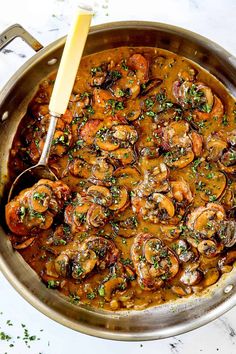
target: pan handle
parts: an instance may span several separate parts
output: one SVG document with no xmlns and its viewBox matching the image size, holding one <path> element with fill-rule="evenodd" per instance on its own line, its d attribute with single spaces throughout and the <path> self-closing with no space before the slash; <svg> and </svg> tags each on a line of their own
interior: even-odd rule
<svg viewBox="0 0 236 354">
<path fill-rule="evenodd" d="M 18 24 L 14 24 L 6 29 L 3 33 L 0 34 L 0 51 L 6 46 L 13 40 L 18 37 L 22 38 L 33 50 L 37 52 L 38 51 L 43 48 L 43 45 L 39 42 L 28 32 L 20 25 Z"/>
</svg>

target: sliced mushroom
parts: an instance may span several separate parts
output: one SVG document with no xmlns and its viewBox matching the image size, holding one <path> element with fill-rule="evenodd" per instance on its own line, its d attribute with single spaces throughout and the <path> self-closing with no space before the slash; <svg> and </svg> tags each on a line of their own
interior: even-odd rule
<svg viewBox="0 0 236 354">
<path fill-rule="evenodd" d="M 153 193 L 152 198 L 158 205 L 158 209 L 159 208 L 161 213 L 167 213 L 169 218 L 173 217 L 175 213 L 175 208 L 173 203 L 170 198 L 160 193 Z"/>
<path fill-rule="evenodd" d="M 145 171 L 144 173 L 144 177 L 142 182 L 138 184 L 135 190 L 138 196 L 142 197 L 143 196 L 148 196 L 153 193 L 154 189 L 157 192 L 164 192 L 168 190 L 169 188 L 168 178 L 169 176 L 169 170 L 165 164 L 164 163 L 160 163 L 151 171 Z"/>
<path fill-rule="evenodd" d="M 222 249 L 212 240 L 204 240 L 199 243 L 197 248 L 199 252 L 208 258 L 211 258 L 216 256 Z"/>
<path fill-rule="evenodd" d="M 127 125 L 118 125 L 113 127 L 113 137 L 121 141 L 126 141 L 133 145 L 137 140 L 138 138 L 138 134 L 136 130 L 133 126 Z"/>
<path fill-rule="evenodd" d="M 123 112 L 124 112 L 125 116 L 128 121 L 134 121 L 139 118 L 139 117 L 141 114 L 141 110 L 139 101 L 136 99 L 134 100 L 128 100 L 128 101 L 125 108 Z"/>
<path fill-rule="evenodd" d="M 123 209 L 125 205 L 127 205 L 129 198 L 128 193 L 126 188 L 122 186 L 121 187 L 113 186 L 115 187 L 111 187 L 111 191 L 113 203 L 109 206 L 109 209 L 114 211 L 118 210 Z"/>
<path fill-rule="evenodd" d="M 199 171 L 199 175 L 197 187 L 200 191 L 199 194 L 202 199 L 206 201 L 211 201 L 212 199 L 216 200 L 221 196 L 224 191 L 226 187 L 227 182 L 225 174 L 219 171 L 215 170 L 207 170 L 203 169 L 201 174 L 201 171 Z"/>
<path fill-rule="evenodd" d="M 64 215 L 66 223 L 71 226 L 71 229 L 72 233 L 75 232 L 82 231 L 86 230 L 86 223 L 87 213 L 90 207 L 91 203 L 90 199 L 77 195 L 77 196 L 72 202 L 72 204 L 69 204 L 65 209 Z"/>
<path fill-rule="evenodd" d="M 35 238 L 36 237 L 31 237 L 29 238 L 28 238 L 24 241 L 20 243 L 14 243 L 13 246 L 14 249 L 21 250 L 26 248 L 30 246 L 34 242 Z"/>
<path fill-rule="evenodd" d="M 154 79 L 151 79 L 147 82 L 141 87 L 141 91 L 140 96 L 144 96 L 151 92 L 151 91 L 157 87 L 163 82 L 162 80 L 157 78 L 152 78 Z"/>
<path fill-rule="evenodd" d="M 215 134 L 214 135 L 210 135 L 210 136 L 207 140 L 206 146 L 207 150 L 207 160 L 209 161 L 213 161 L 217 162 L 220 158 L 222 156 L 223 152 L 227 147 L 227 143 L 221 139 Z"/>
<path fill-rule="evenodd" d="M 204 207 L 199 207 L 194 210 L 188 217 L 188 219 L 186 225 L 187 225 L 189 229 L 200 233 L 206 236 L 206 237 L 211 238 L 217 231 L 218 233 L 220 223 L 225 219 L 225 213 L 224 209 L 221 205 L 214 203 L 209 203 Z"/>
<path fill-rule="evenodd" d="M 183 271 L 180 278 L 180 281 L 184 284 L 189 286 L 198 284 L 201 281 L 202 277 L 202 273 L 195 267 L 189 267 L 184 270 Z"/>
<path fill-rule="evenodd" d="M 220 161 L 218 161 L 219 166 L 221 170 L 231 174 L 235 174 L 236 172 L 236 150 L 234 149 L 229 149 L 223 153 L 220 159 Z"/>
<path fill-rule="evenodd" d="M 186 241 L 185 241 L 181 239 L 174 243 L 173 248 L 174 249 L 176 254 L 177 254 L 180 261 L 185 263 L 189 261 L 193 258 L 194 258 L 194 254 L 189 247 Z"/>
<path fill-rule="evenodd" d="M 236 224 L 235 220 L 229 220 L 221 222 L 219 232 L 219 236 L 223 244 L 227 247 L 233 247 L 236 243 Z"/>
<path fill-rule="evenodd" d="M 59 276 L 66 277 L 68 275 L 69 269 L 69 256 L 66 254 L 61 253 L 55 260 L 54 263 L 55 269 Z"/>
<path fill-rule="evenodd" d="M 180 297 L 186 296 L 190 294 L 192 293 L 190 292 L 192 292 L 190 287 L 184 287 L 173 285 L 171 288 L 171 290 L 172 292 Z"/>
<path fill-rule="evenodd" d="M 92 170 L 92 174 L 94 178 L 92 181 L 93 182 L 94 180 L 94 183 L 108 186 L 112 184 L 111 181 L 111 179 L 113 175 L 114 167 L 110 164 L 103 158 L 98 158 L 95 164 L 93 165 Z"/>
<path fill-rule="evenodd" d="M 176 147 L 166 153 L 164 158 L 164 162 L 170 167 L 180 168 L 180 169 L 185 167 L 191 163 L 194 159 L 194 154 L 192 149 L 190 148 Z"/>
<path fill-rule="evenodd" d="M 100 227 L 104 225 L 107 221 L 107 212 L 105 208 L 100 205 L 94 204 L 92 204 L 88 210 L 87 215 L 86 222 L 87 220 L 88 225 L 90 225 L 94 227 Z"/>
<path fill-rule="evenodd" d="M 91 166 L 87 163 L 79 158 L 77 158 L 75 159 L 69 163 L 69 167 L 68 167 L 70 172 L 73 176 L 83 178 L 87 178 L 90 176 L 91 172 Z"/>
<path fill-rule="evenodd" d="M 110 152 L 109 157 L 112 159 L 117 160 L 123 165 L 128 165 L 134 162 L 135 161 L 135 157 L 134 152 L 132 148 L 120 148 L 114 151 Z"/>
<path fill-rule="evenodd" d="M 79 279 L 83 278 L 93 270 L 96 265 L 98 261 L 96 254 L 93 250 L 86 250 L 88 249 L 79 251 L 73 259 L 72 262 L 71 270 L 71 274 L 74 279 Z"/>
<path fill-rule="evenodd" d="M 132 205 L 133 209 L 142 219 L 147 220 L 155 224 L 164 223 L 168 221 L 174 216 L 175 212 L 175 208 L 170 198 L 160 193 L 153 193 L 147 200 L 144 196 L 143 198 L 136 196 L 136 195 L 132 197 Z"/>
<path fill-rule="evenodd" d="M 60 156 L 64 155 L 68 150 L 71 145 L 72 141 L 72 134 L 65 134 L 65 132 L 64 131 L 56 130 L 52 144 L 51 152 L 51 155 L 55 155 Z"/>
<path fill-rule="evenodd" d="M 40 213 L 44 212 L 48 209 L 50 200 L 52 196 L 52 189 L 47 185 L 40 184 L 33 189 L 32 192 L 30 200 L 30 204 L 33 210 Z"/>
<path fill-rule="evenodd" d="M 138 281 L 141 287 L 146 290 L 152 290 L 160 288 L 163 285 L 164 281 L 174 277 L 178 273 L 179 267 L 178 261 L 176 257 L 172 251 L 162 243 L 162 241 L 155 236 L 151 234 L 140 233 L 135 237 L 134 242 L 131 249 L 131 254 L 135 269 L 138 276 Z"/>
<path fill-rule="evenodd" d="M 104 288 L 104 297 L 106 301 L 110 301 L 112 297 L 112 295 L 115 291 L 119 290 L 123 290 L 125 289 L 127 285 L 124 279 L 125 278 L 119 277 L 115 277 L 117 278 L 112 278 L 107 281 L 103 284 Z"/>
<path fill-rule="evenodd" d="M 134 167 L 127 166 L 129 167 L 121 167 L 115 170 L 113 174 L 113 175 L 117 180 L 117 185 L 122 186 L 124 186 L 131 190 L 133 189 L 135 184 L 140 180 L 140 174 L 138 170 Z"/>
<path fill-rule="evenodd" d="M 116 246 L 112 240 L 106 239 L 102 237 L 96 236 L 91 236 L 85 240 L 82 246 L 82 250 L 91 250 L 95 253 L 98 258 L 98 260 L 97 265 L 98 265 L 100 269 L 104 269 L 108 266 L 110 266 L 115 263 L 116 263 L 118 258 L 119 252 Z"/>
<path fill-rule="evenodd" d="M 94 165 L 96 163 L 97 159 L 97 151 L 91 147 L 89 146 L 84 146 L 82 147 L 78 147 L 80 148 L 75 150 L 77 151 L 73 151 L 72 154 L 72 155 L 74 158 L 78 158 L 90 165 Z"/>
<path fill-rule="evenodd" d="M 107 151 L 111 151 L 115 150 L 119 148 L 120 144 L 119 140 L 115 138 L 113 131 L 109 129 L 105 128 L 106 129 L 102 128 L 104 129 L 99 130 L 96 136 L 95 143 L 101 150 Z"/>
<path fill-rule="evenodd" d="M 87 194 L 93 198 L 94 203 L 99 204 L 106 207 L 110 206 L 112 203 L 112 195 L 109 189 L 105 187 L 101 186 L 90 186 L 87 191 Z"/>
</svg>

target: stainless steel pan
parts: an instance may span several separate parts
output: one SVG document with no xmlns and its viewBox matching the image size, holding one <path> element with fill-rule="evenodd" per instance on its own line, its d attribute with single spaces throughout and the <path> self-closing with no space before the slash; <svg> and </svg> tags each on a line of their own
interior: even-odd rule
<svg viewBox="0 0 236 354">
<path fill-rule="evenodd" d="M 0 234 L 0 268 L 9 281 L 21 295 L 35 307 L 49 317 L 64 325 L 84 333 L 100 337 L 118 340 L 148 340 L 168 337 L 192 330 L 218 317 L 231 308 L 236 304 L 236 269 L 224 277 L 201 297 L 194 297 L 142 311 L 128 311 L 112 313 L 99 310 L 92 310 L 85 307 L 71 304 L 56 291 L 48 290 L 33 270 L 29 267 L 18 253 L 13 250 L 7 236 L 4 221 L 3 213 L 5 197 L 9 184 L 7 169 L 8 154 L 19 122 L 24 114 L 27 106 L 41 80 L 57 68 L 64 44 L 65 38 L 60 39 L 44 48 L 19 25 L 15 25 L 6 31 L 0 38 L 0 49 L 17 36 L 21 37 L 38 52 L 20 68 L 4 87 L 0 93 L 0 192 L 2 213 Z M 88 54 L 120 46 L 152 46 L 167 49 L 190 59 L 201 65 L 221 80 L 232 94 L 236 95 L 236 59 L 221 47 L 205 38 L 191 32 L 172 26 L 158 23 L 146 22 L 118 22 L 93 27 L 90 32 L 84 54 Z"/>
</svg>

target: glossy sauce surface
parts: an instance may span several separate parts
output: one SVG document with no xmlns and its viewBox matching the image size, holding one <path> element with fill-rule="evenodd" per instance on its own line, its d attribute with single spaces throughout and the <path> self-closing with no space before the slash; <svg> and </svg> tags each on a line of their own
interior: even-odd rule
<svg viewBox="0 0 236 354">
<path fill-rule="evenodd" d="M 118 48 L 83 58 L 80 66 L 67 112 L 59 119 L 53 143 L 49 165 L 59 178 L 59 182 L 40 181 L 30 189 L 24 191 L 6 206 L 6 220 L 11 231 L 10 236 L 13 245 L 39 275 L 49 288 L 56 288 L 76 303 L 81 303 L 110 310 L 131 309 L 139 310 L 181 297 L 186 297 L 216 283 L 223 273 L 230 272 L 236 257 L 236 225 L 235 221 L 236 165 L 236 112 L 235 101 L 221 84 L 207 72 L 191 62 L 170 52 L 154 48 Z M 42 82 L 18 130 L 11 151 L 9 165 L 11 175 L 15 176 L 25 168 L 37 162 L 43 146 L 49 119 L 48 105 L 54 81 L 55 74 Z"/>
</svg>

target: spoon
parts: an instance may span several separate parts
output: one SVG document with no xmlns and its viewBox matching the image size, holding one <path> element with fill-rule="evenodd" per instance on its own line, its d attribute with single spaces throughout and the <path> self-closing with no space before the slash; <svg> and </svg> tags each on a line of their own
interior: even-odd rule
<svg viewBox="0 0 236 354">
<path fill-rule="evenodd" d="M 57 74 L 49 105 L 50 120 L 48 129 L 43 149 L 38 163 L 22 172 L 14 181 L 11 187 L 8 197 L 8 202 L 23 189 L 33 185 L 35 183 L 42 178 L 53 180 L 57 180 L 58 179 L 48 165 L 49 156 L 58 118 L 65 113 L 73 87 L 76 75 L 82 55 L 87 37 L 93 13 L 92 8 L 81 4 L 77 10 L 74 20 L 68 34 Z"/>
</svg>

